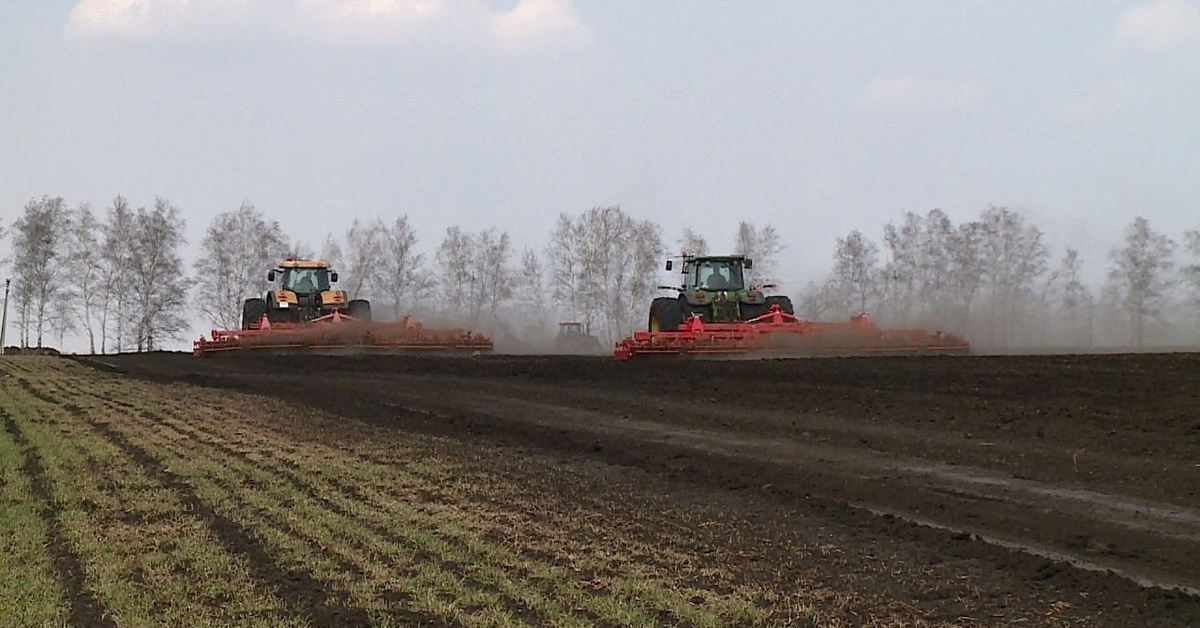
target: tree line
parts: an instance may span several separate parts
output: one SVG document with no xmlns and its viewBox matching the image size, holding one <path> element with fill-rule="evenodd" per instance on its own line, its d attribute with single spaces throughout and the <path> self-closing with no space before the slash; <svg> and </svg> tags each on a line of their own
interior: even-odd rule
<svg viewBox="0 0 1200 628">
<path fill-rule="evenodd" d="M 288 256 L 331 260 L 351 298 L 370 298 L 378 314 L 396 319 L 411 313 L 430 324 L 459 325 L 507 339 L 533 340 L 549 332 L 557 320 L 579 320 L 610 341 L 644 326 L 648 304 L 657 293 L 663 258 L 675 252 L 744 254 L 756 259 L 751 281 L 768 284 L 790 270 L 783 263 L 784 240 L 774 226 L 740 222 L 728 248 L 711 249 L 706 235 L 686 226 L 670 243 L 661 225 L 610 205 L 559 215 L 545 247 L 517 249 L 506 231 L 494 226 L 475 231 L 449 226 L 435 245 L 425 248 L 406 214 L 392 219 L 357 220 L 316 244 L 297 241 L 250 202 L 216 216 L 207 226 L 190 269 L 183 259 L 186 224 L 180 210 L 164 197 L 136 210 L 120 195 L 99 214 L 86 203 L 71 208 L 61 196 L 29 200 L 16 220 L 0 234 L 12 239 L 13 319 L 22 347 L 41 347 L 45 341 L 79 333 L 93 353 L 155 350 L 180 337 L 197 318 L 216 328 L 238 328 L 244 299 L 267 291 L 266 271 Z M 984 347 L 1161 343 L 1176 339 L 1200 341 L 1200 231 L 1187 231 L 1179 241 L 1153 230 L 1144 218 L 1136 218 L 1110 254 L 1104 285 L 1087 285 L 1079 252 L 1070 248 L 1054 253 L 1041 230 L 1017 210 L 991 206 L 967 222 L 955 223 L 946 212 L 908 213 L 884 226 L 879 241 L 855 230 L 837 239 L 830 275 L 793 294 L 799 316 L 837 321 L 862 310 L 883 324 L 955 331 Z"/>
<path fill-rule="evenodd" d="M 1185 231 L 1180 241 L 1154 230 L 1146 219 L 1137 216 L 1125 229 L 1123 239 L 1109 250 L 1104 283 L 1095 287 L 1084 280 L 1084 261 L 1078 250 L 1070 247 L 1054 253 L 1043 232 L 1019 211 L 991 205 L 973 219 L 956 224 L 944 211 L 935 209 L 923 215 L 910 212 L 884 226 L 880 240 L 873 240 L 857 229 L 837 239 L 831 272 L 825 279 L 809 283 L 800 294 L 798 313 L 814 319 L 850 311 L 865 311 L 888 324 L 950 330 L 968 336 L 975 345 L 993 348 L 1054 346 L 1060 347 L 1123 346 L 1200 343 L 1200 231 Z"/>
</svg>

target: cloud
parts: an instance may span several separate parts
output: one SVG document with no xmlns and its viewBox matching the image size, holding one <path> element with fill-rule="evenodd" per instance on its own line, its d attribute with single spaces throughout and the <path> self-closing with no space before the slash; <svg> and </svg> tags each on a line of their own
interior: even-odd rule
<svg viewBox="0 0 1200 628">
<path fill-rule="evenodd" d="M 1117 31 L 1118 41 L 1156 51 L 1164 51 L 1192 38 L 1200 29 L 1200 10 L 1188 0 L 1156 0 L 1149 2 L 1144 2 L 1130 8 L 1124 13 L 1119 22 Z"/>
<path fill-rule="evenodd" d="M 492 10 L 488 0 L 79 0 L 71 11 L 63 33 L 75 40 L 174 41 L 221 40 L 262 37 L 282 37 L 324 43 L 369 45 L 444 42 L 479 44 L 504 49 L 523 49 L 550 44 L 576 44 L 590 42 L 590 33 L 581 21 L 570 0 L 520 0 L 510 10 Z"/>
<path fill-rule="evenodd" d="M 981 88 L 972 83 L 913 78 L 879 78 L 869 83 L 859 98 L 859 106 L 867 110 L 884 111 L 942 111 L 970 106 L 978 102 L 982 94 Z"/>
</svg>

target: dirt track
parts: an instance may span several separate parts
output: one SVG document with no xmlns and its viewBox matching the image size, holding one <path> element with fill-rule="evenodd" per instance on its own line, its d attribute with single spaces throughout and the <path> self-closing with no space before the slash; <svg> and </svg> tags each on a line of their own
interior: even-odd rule
<svg viewBox="0 0 1200 628">
<path fill-rule="evenodd" d="M 1200 617 L 1200 355 L 842 359 L 838 360 L 618 363 L 605 359 L 523 356 L 468 358 L 237 358 L 208 360 L 165 354 L 110 357 L 105 362 L 132 375 L 271 396 L 393 430 L 506 447 L 510 454 L 549 465 L 570 465 L 602 486 L 628 491 L 629 501 L 612 503 L 614 511 L 629 512 L 643 495 L 667 496 L 682 507 L 713 507 L 745 521 L 745 536 L 777 547 L 740 565 L 748 577 L 776 578 L 799 569 L 823 570 L 829 581 L 910 600 L 930 619 L 953 620 L 957 613 L 997 625 L 1048 607 L 1063 621 L 1118 625 L 1196 625 Z M 841 559 L 788 553 L 790 545 L 800 541 L 835 548 Z M 515 482 L 534 471 L 522 465 L 509 470 Z"/>
</svg>

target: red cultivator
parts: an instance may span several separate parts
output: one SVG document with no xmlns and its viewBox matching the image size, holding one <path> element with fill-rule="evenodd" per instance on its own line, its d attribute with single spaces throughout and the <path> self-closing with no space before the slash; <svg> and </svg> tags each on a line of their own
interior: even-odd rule
<svg viewBox="0 0 1200 628">
<path fill-rule="evenodd" d="M 399 322 L 364 322 L 335 311 L 331 314 L 301 323 L 271 323 L 265 315 L 248 330 L 212 330 L 210 339 L 202 338 L 194 342 L 194 356 L 199 357 L 236 354 L 240 352 L 330 354 L 355 353 L 456 352 L 491 352 L 493 348 L 491 338 L 459 329 L 425 329 L 410 316 Z"/>
<path fill-rule="evenodd" d="M 746 321 L 726 323 L 702 323 L 700 316 L 693 316 L 675 331 L 655 331 L 637 332 L 616 344 L 613 356 L 620 361 L 629 360 L 636 355 L 683 355 L 716 356 L 755 355 L 787 357 L 858 355 L 965 354 L 970 352 L 970 344 L 955 335 L 941 332 L 932 333 L 922 330 L 895 330 L 878 328 L 865 314 L 856 315 L 844 323 L 816 322 L 802 320 L 781 310 L 778 305 L 772 305 L 766 314 Z"/>
</svg>

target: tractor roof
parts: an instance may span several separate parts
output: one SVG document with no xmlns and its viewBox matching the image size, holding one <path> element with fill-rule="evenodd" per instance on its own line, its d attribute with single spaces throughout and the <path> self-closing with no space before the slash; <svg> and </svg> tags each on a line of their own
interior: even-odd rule
<svg viewBox="0 0 1200 628">
<path fill-rule="evenodd" d="M 690 261 L 702 261 L 706 260 L 729 261 L 740 261 L 746 259 L 746 255 L 685 255 L 685 260 Z"/>
<path fill-rule="evenodd" d="M 318 268 L 330 268 L 331 266 L 330 262 L 321 260 L 299 260 L 290 258 L 283 261 L 280 265 L 280 267 L 285 269 L 290 268 L 313 269 Z"/>
</svg>

